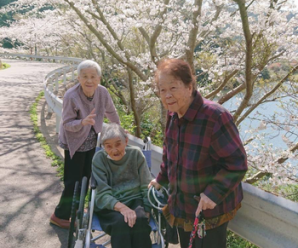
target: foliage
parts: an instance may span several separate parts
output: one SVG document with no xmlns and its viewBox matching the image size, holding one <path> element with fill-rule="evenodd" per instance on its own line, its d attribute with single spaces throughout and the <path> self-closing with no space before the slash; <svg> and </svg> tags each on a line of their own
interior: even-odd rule
<svg viewBox="0 0 298 248">
<path fill-rule="evenodd" d="M 269 79 L 270 79 L 270 74 L 268 68 L 265 68 L 263 71 L 262 69 L 261 76 L 264 80 Z"/>
<path fill-rule="evenodd" d="M 2 7 L 18 0 L 1 0 L 0 5 L 0 7 Z"/>
<path fill-rule="evenodd" d="M 31 106 L 29 111 L 31 120 L 33 123 L 33 128 L 35 135 L 36 139 L 41 143 L 41 145 L 45 152 L 47 158 L 50 158 L 52 161 L 51 165 L 53 166 L 57 166 L 57 172 L 61 179 L 63 178 L 63 173 L 64 161 L 52 151 L 50 145 L 48 145 L 45 138 L 41 132 L 38 126 L 38 122 L 37 107 L 40 100 L 44 95 L 44 92 L 41 92 L 35 100 L 35 101 Z"/>
<path fill-rule="evenodd" d="M 133 121 L 133 115 L 132 113 L 128 114 L 127 114 L 124 112 L 118 109 L 119 119 L 120 117 L 121 126 L 131 134 L 133 134 L 135 130 L 135 127 Z"/>
<path fill-rule="evenodd" d="M 227 248 L 258 248 L 258 247 L 243 239 L 234 233 L 230 231 L 228 231 L 227 238 Z"/>
<path fill-rule="evenodd" d="M 298 185 L 296 184 L 289 184 L 287 185 L 283 185 L 279 187 L 281 188 L 277 190 L 278 193 L 282 192 L 283 193 L 283 197 L 287 198 L 288 199 L 293 201 L 298 202 Z"/>
<path fill-rule="evenodd" d="M 265 190 L 269 192 L 276 193 L 274 194 L 280 195 L 285 198 L 295 202 L 298 202 L 298 185 L 293 182 L 286 185 L 279 185 L 275 187 L 272 187 L 269 183 L 264 180 L 265 185 L 264 183 L 263 186 L 261 182 L 256 183 L 256 186 L 260 186 L 259 185 Z"/>
<path fill-rule="evenodd" d="M 0 66 L 0 70 L 3 69 L 11 68 L 10 67 L 10 65 L 6 63 L 2 63 L 2 69 Z"/>
<path fill-rule="evenodd" d="M 121 111 L 123 125 L 132 131 L 142 128 L 142 133 L 149 133 L 158 139 L 164 129 L 165 112 L 158 99 L 152 83 L 157 62 L 164 57 L 179 57 L 188 61 L 199 78 L 199 89 L 203 96 L 221 104 L 228 103 L 232 98 L 237 100 L 227 107 L 232 114 L 242 136 L 256 141 L 248 149 L 249 164 L 257 170 L 271 173 L 271 180 L 276 184 L 286 184 L 290 176 L 293 180 L 293 170 L 288 161 L 297 161 L 297 142 L 298 138 L 297 127 L 297 98 L 298 88 L 294 81 L 287 81 L 298 68 L 296 58 L 298 54 L 298 43 L 297 34 L 298 18 L 296 14 L 297 1 L 274 1 L 260 0 L 256 1 L 222 0 L 186 1 L 174 0 L 141 1 L 131 0 L 105 0 L 101 1 L 89 0 L 76 1 L 68 0 L 19 0 L 11 6 L 6 6 L 2 13 L 14 10 L 20 11 L 30 7 L 23 15 L 19 14 L 16 22 L 9 27 L 1 27 L 0 39 L 7 37 L 14 42 L 20 40 L 29 53 L 37 52 L 43 54 L 81 57 L 94 59 L 103 66 L 107 84 L 112 85 L 114 95 L 120 99 L 118 107 Z M 268 102 L 279 102 L 286 125 L 281 122 L 276 113 L 269 117 L 255 114 L 257 108 Z M 271 136 L 257 137 L 269 126 L 283 135 L 284 149 L 278 149 L 270 146 Z M 260 122 L 260 127 L 248 130 L 241 124 L 250 118 Z M 53 7 L 40 12 L 50 4 Z M 280 179 L 279 172 L 284 176 Z"/>
<path fill-rule="evenodd" d="M 143 137 L 141 138 L 150 137 L 152 142 L 152 143 L 160 147 L 162 147 L 163 143 L 163 134 L 161 125 L 155 124 L 152 121 L 153 118 L 152 117 L 153 113 L 146 113 L 145 115 L 144 113 L 143 119 L 141 123 L 142 130 L 144 131 L 142 133 Z"/>
<path fill-rule="evenodd" d="M 0 27 L 5 26 L 9 26 L 9 23 L 13 21 L 13 11 L 7 11 L 9 12 L 1 13 L 0 14 Z M 4 6 L 12 3 L 18 0 L 1 0 L 0 3 L 0 8 Z"/>
</svg>

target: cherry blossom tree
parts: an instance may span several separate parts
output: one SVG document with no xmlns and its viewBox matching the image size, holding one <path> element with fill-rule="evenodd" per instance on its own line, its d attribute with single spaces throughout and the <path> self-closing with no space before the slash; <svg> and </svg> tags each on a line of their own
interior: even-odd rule
<svg viewBox="0 0 298 248">
<path fill-rule="evenodd" d="M 189 62 L 193 71 L 198 77 L 198 88 L 202 95 L 221 104 L 225 104 L 236 98 L 236 103 L 229 108 L 242 134 L 247 133 L 248 139 L 243 141 L 246 145 L 250 164 L 257 173 L 248 178 L 247 182 L 254 182 L 269 174 L 275 184 L 296 180 L 296 169 L 290 161 L 297 159 L 297 99 L 297 83 L 293 75 L 298 70 L 297 57 L 298 50 L 296 29 L 298 25 L 297 16 L 297 2 L 289 0 L 195 0 L 191 1 L 181 0 L 158 0 L 152 1 L 138 0 L 79 0 L 20 0 L 12 4 L 11 8 L 31 8 L 20 20 L 6 29 L 0 30 L 2 35 L 5 30 L 5 36 L 22 41 L 24 45 L 32 49 L 38 47 L 39 52 L 45 51 L 49 54 L 61 54 L 65 56 L 78 56 L 84 58 L 92 58 L 100 63 L 103 67 L 105 81 L 110 89 L 126 107 L 127 113 L 133 112 L 137 136 L 141 135 L 142 114 L 154 106 L 162 127 L 164 128 L 165 110 L 159 102 L 153 83 L 153 73 L 159 60 L 165 57 L 183 58 Z M 286 131 L 284 140 L 288 146 L 287 150 L 280 150 L 270 146 L 268 138 L 258 134 L 259 131 L 270 126 Z M 267 103 L 278 101 L 283 105 L 286 125 L 276 119 L 254 114 L 259 107 Z M 276 61 L 288 66 L 278 74 L 270 73 L 270 78 L 263 79 L 261 74 Z M 261 123 L 255 130 L 242 130 L 242 123 L 249 118 L 257 120 Z M 283 100 L 291 99 L 290 103 Z M 9 5 L 4 11 L 9 10 Z"/>
</svg>

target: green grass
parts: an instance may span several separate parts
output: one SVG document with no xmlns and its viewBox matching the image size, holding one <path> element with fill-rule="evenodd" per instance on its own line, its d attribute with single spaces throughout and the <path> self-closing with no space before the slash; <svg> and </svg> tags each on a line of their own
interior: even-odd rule
<svg viewBox="0 0 298 248">
<path fill-rule="evenodd" d="M 6 69 L 12 66 L 10 66 L 10 65 L 6 63 L 2 63 L 2 68 L 0 68 L 0 70 Z"/>
<path fill-rule="evenodd" d="M 57 171 L 60 178 L 62 179 L 63 177 L 63 173 L 64 161 L 52 151 L 50 146 L 47 143 L 45 138 L 41 132 L 38 126 L 38 122 L 37 107 L 40 100 L 44 95 L 44 92 L 41 92 L 37 97 L 34 102 L 31 106 L 29 111 L 30 113 L 30 117 L 33 124 L 33 128 L 35 135 L 36 138 L 40 143 L 45 152 L 47 158 L 51 159 L 52 161 L 51 165 L 57 167 Z"/>
<path fill-rule="evenodd" d="M 258 248 L 258 247 L 252 244 L 248 241 L 244 239 L 243 239 L 234 233 L 230 231 L 228 231 L 227 238 L 227 248 Z"/>
<path fill-rule="evenodd" d="M 294 202 L 298 202 L 298 185 L 296 184 L 291 184 L 281 185 L 274 188 L 268 182 L 268 184 L 261 187 L 257 185 L 257 187 L 261 188 L 262 189 L 290 200 Z"/>
</svg>

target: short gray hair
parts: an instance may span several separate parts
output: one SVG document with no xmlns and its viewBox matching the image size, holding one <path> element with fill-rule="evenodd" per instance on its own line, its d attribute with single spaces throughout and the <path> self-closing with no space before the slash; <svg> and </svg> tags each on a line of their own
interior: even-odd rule
<svg viewBox="0 0 298 248">
<path fill-rule="evenodd" d="M 101 68 L 98 63 L 94 62 L 96 61 L 89 60 L 85 60 L 83 61 L 78 65 L 77 70 L 79 76 L 82 69 L 91 68 L 97 69 L 96 70 L 99 76 L 103 75 L 102 74 Z"/>
<path fill-rule="evenodd" d="M 115 123 L 111 123 L 109 124 L 105 124 L 102 130 L 100 137 L 100 144 L 102 144 L 103 145 L 105 141 L 111 139 L 115 138 L 119 138 L 124 141 L 125 141 L 127 137 L 128 137 L 126 132 L 119 124 Z"/>
</svg>

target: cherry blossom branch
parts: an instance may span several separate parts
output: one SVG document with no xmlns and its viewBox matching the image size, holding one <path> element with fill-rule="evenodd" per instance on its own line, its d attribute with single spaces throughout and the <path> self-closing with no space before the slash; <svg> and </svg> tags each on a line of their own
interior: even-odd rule
<svg viewBox="0 0 298 248">
<path fill-rule="evenodd" d="M 195 73 L 194 62 L 194 56 L 193 56 L 196 43 L 197 33 L 198 35 L 198 30 L 200 19 L 202 7 L 202 1 L 204 0 L 195 0 L 194 4 L 195 10 L 192 14 L 192 18 L 191 23 L 192 23 L 192 27 L 189 33 L 189 36 L 187 44 L 188 47 L 186 51 L 185 50 L 186 55 L 186 59 L 191 67 L 192 68 L 192 72 Z"/>
<path fill-rule="evenodd" d="M 212 97 L 213 97 L 223 89 L 230 80 L 232 78 L 238 73 L 238 70 L 234 70 L 234 71 L 227 75 L 225 77 L 223 81 L 215 90 L 211 92 L 207 95 L 204 97 L 208 99 Z"/>
<path fill-rule="evenodd" d="M 224 4 L 220 4 L 222 5 L 216 5 L 216 7 L 215 5 L 216 11 L 213 17 L 210 22 L 210 25 L 212 25 L 212 23 L 218 19 L 222 10 L 223 10 Z M 203 39 L 201 40 L 200 41 L 196 43 L 195 47 L 199 46 L 204 39 L 205 41 L 205 38 L 212 32 L 207 30 L 205 31 L 204 29 L 200 35 L 200 37 Z"/>
<path fill-rule="evenodd" d="M 268 176 L 272 176 L 272 172 L 268 171 L 260 171 L 245 180 L 246 183 L 252 184 L 262 179 L 263 177 Z M 277 163 L 278 164 L 281 166 L 281 164 L 285 162 L 285 161 L 289 159 L 289 157 L 288 155 L 284 155 L 276 159 L 276 160 L 273 164 Z M 296 151 L 298 148 L 298 143 L 296 143 L 293 147 L 288 150 L 288 153 L 292 153 Z M 290 176 L 287 176 L 287 178 L 293 181 L 298 182 L 298 179 Z M 258 170 L 260 169 L 257 167 L 253 167 Z M 285 169 L 287 169 L 286 167 Z"/>
<path fill-rule="evenodd" d="M 156 50 L 156 43 L 157 39 L 160 34 L 162 30 L 162 26 L 161 24 L 157 24 L 153 33 L 150 38 L 149 43 L 149 48 L 151 56 L 152 61 L 155 63 L 157 62 L 158 58 L 158 56 Z M 167 11 L 167 8 L 164 8 L 164 9 L 159 15 L 162 20 L 164 15 Z M 169 2 L 169 0 L 164 0 L 164 4 L 167 5 Z"/>
<path fill-rule="evenodd" d="M 106 19 L 104 15 L 98 5 L 98 2 L 94 0 L 92 0 L 92 2 L 95 7 L 98 14 L 100 15 L 99 20 L 101 20 L 104 25 L 105 25 L 112 36 L 117 42 L 118 47 L 125 53 L 127 59 L 128 58 L 130 57 L 130 55 L 125 49 L 121 41 L 114 30 Z M 88 13 L 93 14 L 89 10 Z"/>
<path fill-rule="evenodd" d="M 245 83 L 243 83 L 241 84 L 235 88 L 231 90 L 217 101 L 219 102 L 217 103 L 222 104 L 230 99 L 234 96 L 239 93 L 245 89 Z"/>
<path fill-rule="evenodd" d="M 235 121 L 235 124 L 238 126 L 244 119 L 266 99 L 271 95 L 276 92 L 277 89 L 287 80 L 289 76 L 297 70 L 298 70 L 298 65 L 296 65 L 283 79 L 279 81 L 272 90 L 267 93 L 261 98 L 259 99 L 257 103 L 250 107 L 239 119 Z"/>
<path fill-rule="evenodd" d="M 246 107 L 253 93 L 252 76 L 252 56 L 253 52 L 252 43 L 252 36 L 250 30 L 248 18 L 247 10 L 245 6 L 245 0 L 233 0 L 238 4 L 239 8 L 240 14 L 241 17 L 243 30 L 246 44 L 246 49 L 245 54 L 246 52 L 245 63 L 245 80 L 246 78 L 245 86 L 246 90 L 244 98 L 240 105 L 233 116 L 233 117 L 236 123 L 239 117 Z"/>
<path fill-rule="evenodd" d="M 123 58 L 118 54 L 115 51 L 108 43 L 104 38 L 104 36 L 102 32 L 97 29 L 92 25 L 91 24 L 83 14 L 76 6 L 75 8 L 75 4 L 69 0 L 63 0 L 68 3 L 70 7 L 74 10 L 79 17 L 85 24 L 89 29 L 98 39 L 111 55 L 114 57 L 121 63 L 128 66 L 131 69 L 144 81 L 146 81 L 148 78 L 139 68 L 128 60 Z"/>
</svg>

